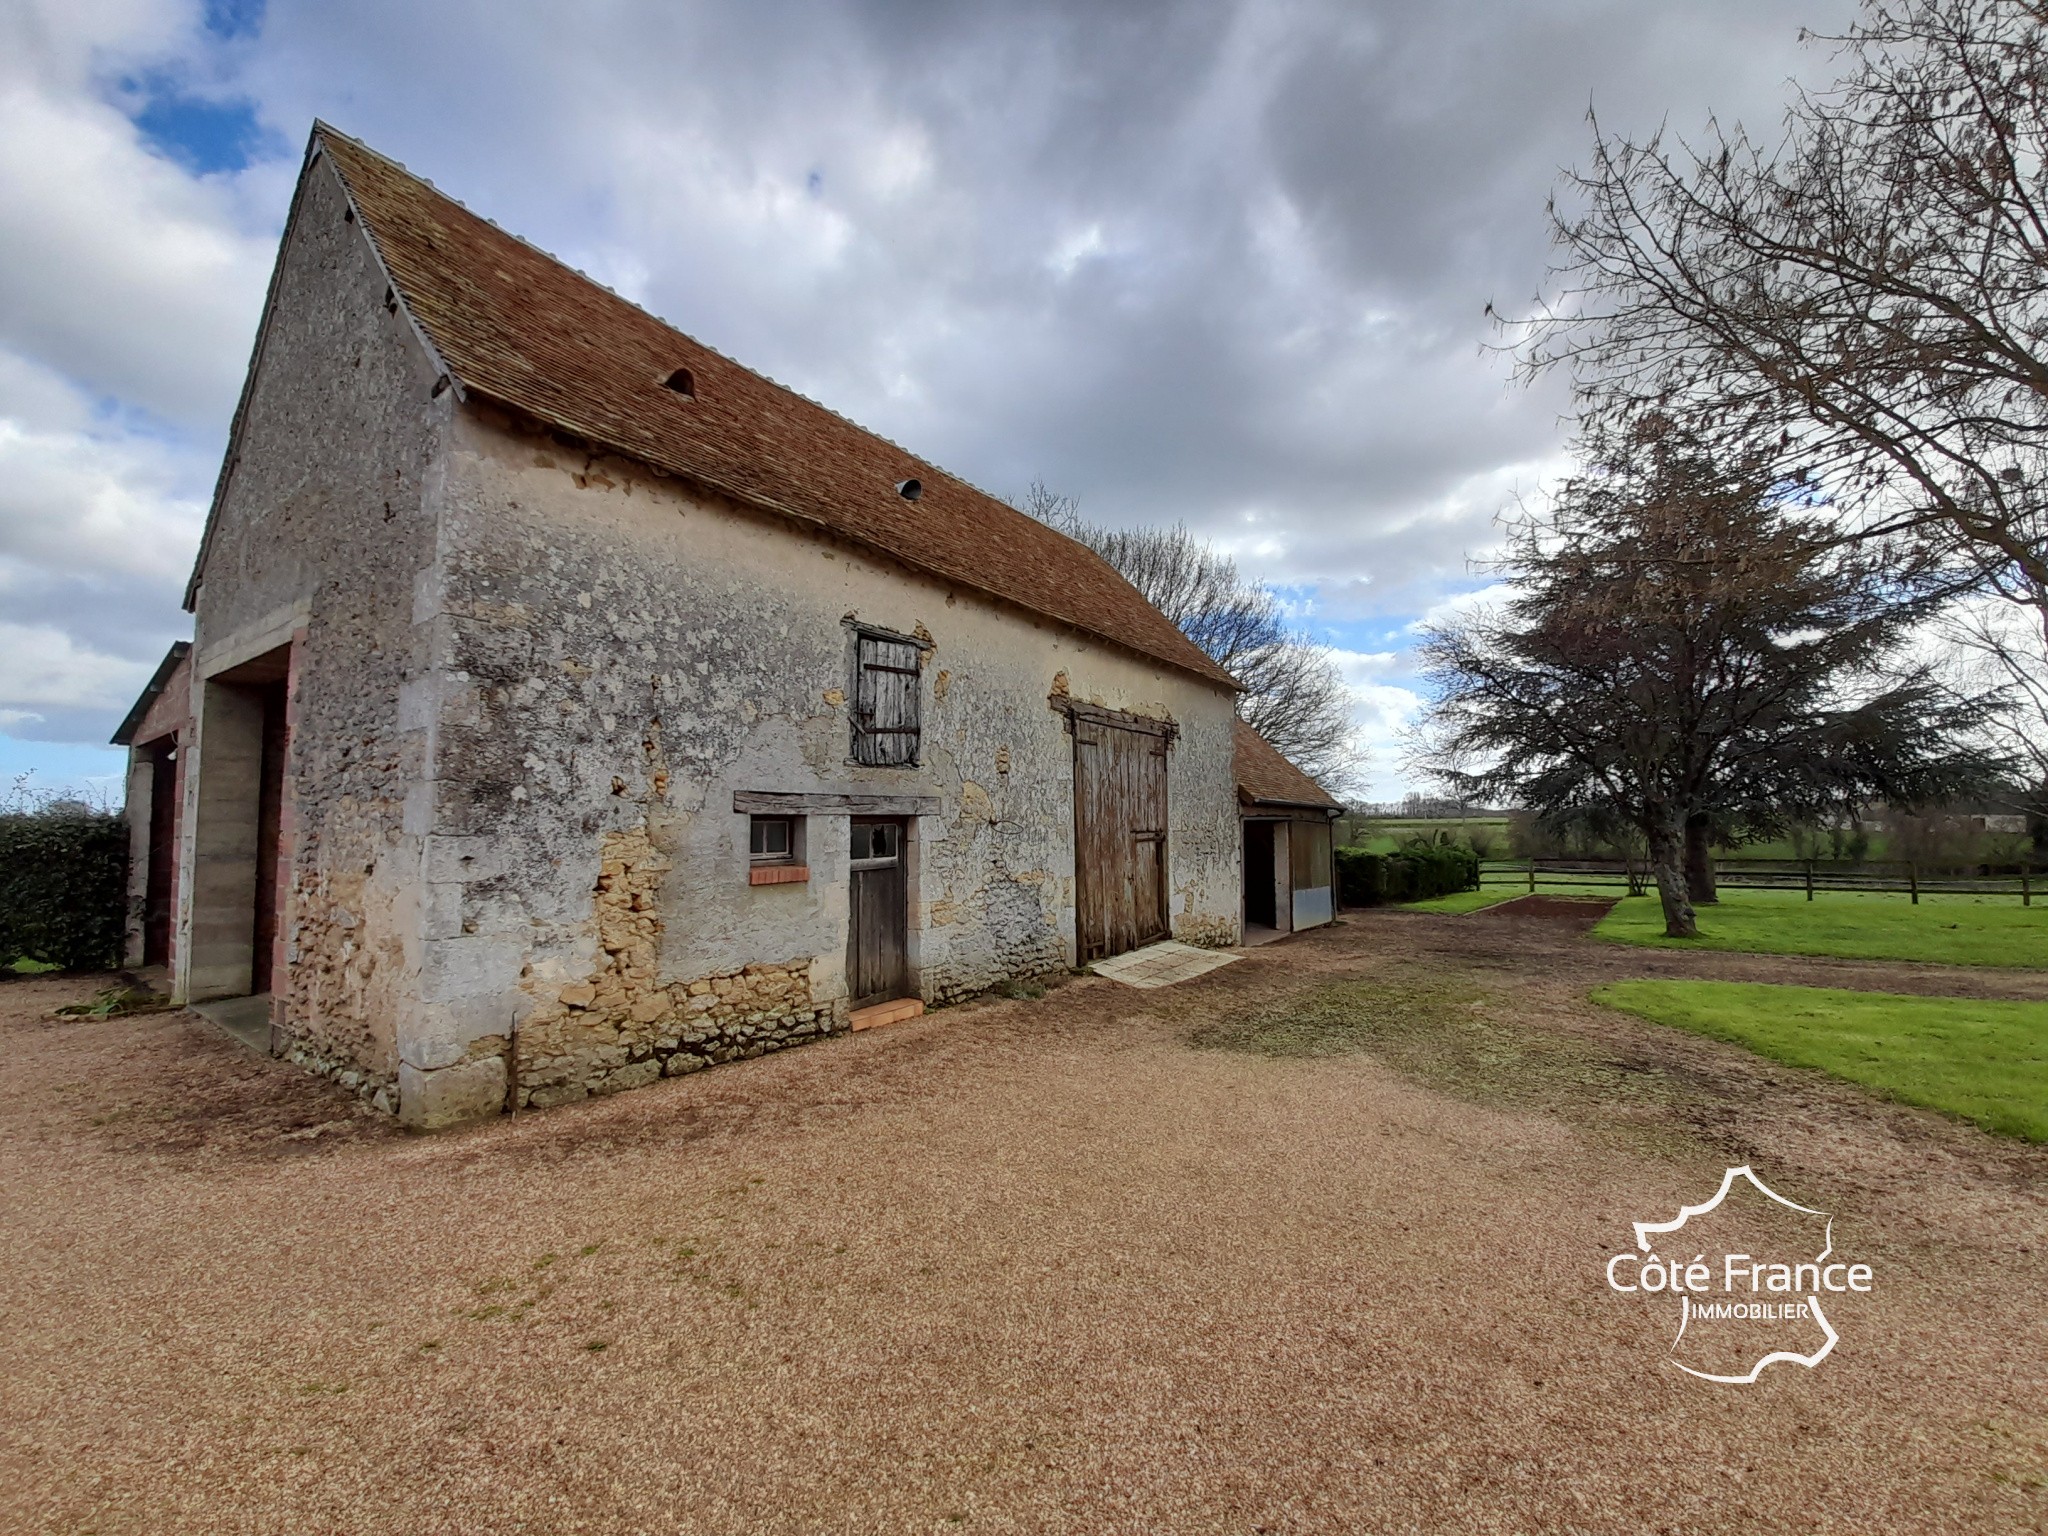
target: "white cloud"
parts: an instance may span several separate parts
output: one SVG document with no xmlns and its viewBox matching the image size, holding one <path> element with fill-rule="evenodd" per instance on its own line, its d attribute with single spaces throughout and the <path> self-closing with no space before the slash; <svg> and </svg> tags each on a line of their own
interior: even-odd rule
<svg viewBox="0 0 2048 1536">
<path fill-rule="evenodd" d="M 126 117 L 102 97 L 106 75 L 123 58 L 138 62 L 172 45 L 184 7 L 133 3 L 123 6 L 32 4 L 0 10 L 0 85 L 0 340 L 105 394 L 174 422 L 216 428 L 233 402 L 275 245 L 271 228 L 243 229 L 234 192 L 222 178 L 198 178 L 147 149 Z"/>
<path fill-rule="evenodd" d="M 1406 733 L 1425 709 L 1425 698 L 1409 684 L 1407 657 L 1395 651 L 1366 652 L 1334 648 L 1329 653 L 1352 696 L 1353 742 L 1367 759 L 1367 776 L 1359 798 L 1367 800 L 1395 799 L 1413 786 L 1403 763 Z"/>
<path fill-rule="evenodd" d="M 0 590 L 54 574 L 139 578 L 157 582 L 188 565 L 204 518 L 204 504 L 179 492 L 191 484 L 191 463 L 150 440 L 84 431 L 37 431 L 0 416 Z"/>
<path fill-rule="evenodd" d="M 1710 105 L 1768 121 L 1797 51 L 1777 0 L 1644 9 L 1613 0 L 1550 9 L 1328 0 L 936 9 L 899 3 L 679 6 L 632 0 L 570 13 L 536 1 L 269 0 L 258 36 L 226 46 L 202 33 L 198 0 L 19 0 L 0 11 L 0 621 L 24 648 L 0 667 L 37 698 L 38 729 L 127 690 L 115 671 L 148 667 L 170 635 L 308 121 L 317 113 L 397 156 L 471 205 L 743 360 L 997 491 L 1042 478 L 1109 522 L 1186 522 L 1310 604 L 1304 616 L 1387 635 L 1481 581 L 1467 563 L 1496 541 L 1495 513 L 1555 470 L 1560 397 L 1507 387 L 1482 310 L 1535 289 L 1546 257 L 1542 204 L 1558 166 L 1581 156 L 1588 92 L 1615 124 L 1696 123 Z M 116 106 L 116 81 L 158 73 L 248 102 L 292 147 L 243 171 L 196 177 L 150 146 Z M 1395 760 L 1384 745 L 1420 704 L 1399 652 L 1361 649 L 1344 660 L 1382 776 Z M 1811 0 L 1801 19 L 1826 28 L 1850 0 Z"/>
<path fill-rule="evenodd" d="M 1355 687 L 1361 687 L 1383 679 L 1402 667 L 1404 659 L 1399 653 L 1391 651 L 1361 652 L 1334 647 L 1329 653 L 1347 683 Z"/>
<path fill-rule="evenodd" d="M 147 680 L 152 668 L 82 646 L 70 636 L 53 626 L 32 626 L 0 621 L 0 707 L 10 710 L 18 723 L 23 709 L 41 719 L 37 706 L 117 708 L 126 705 Z"/>
<path fill-rule="evenodd" d="M 1083 263 L 1102 254 L 1106 248 L 1102 224 L 1098 221 L 1092 222 L 1060 239 L 1046 259 L 1047 267 L 1063 280 L 1072 278 Z"/>
<path fill-rule="evenodd" d="M 63 736 L 100 737 L 147 677 L 169 639 L 186 630 L 177 600 L 203 520 L 208 456 L 98 418 L 83 393 L 49 371 L 0 350 L 0 704 L 41 706 L 29 717 L 11 710 L 0 732 L 54 731 Z"/>
<path fill-rule="evenodd" d="M 1514 594 L 1514 588 L 1506 582 L 1496 582 L 1485 586 L 1449 594 L 1435 601 L 1407 626 L 1409 632 L 1417 634 L 1426 629 L 1440 627 L 1457 622 L 1482 610 L 1499 607 Z"/>
<path fill-rule="evenodd" d="M 196 177 L 151 149 L 112 101 L 117 81 L 178 57 L 196 34 L 197 7 L 163 0 L 112 0 L 87 6 L 31 0 L 0 10 L 0 707 L 0 733 L 87 742 L 102 739 L 172 638 L 188 627 L 177 609 L 272 254 L 281 206 L 262 207 L 252 226 L 243 190 L 231 177 Z"/>
</svg>

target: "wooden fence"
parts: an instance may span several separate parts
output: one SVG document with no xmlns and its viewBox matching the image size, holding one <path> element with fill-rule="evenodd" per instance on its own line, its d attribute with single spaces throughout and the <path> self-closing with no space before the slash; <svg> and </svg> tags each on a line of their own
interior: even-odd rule
<svg viewBox="0 0 2048 1536">
<path fill-rule="evenodd" d="M 1726 859 L 1714 861 L 1719 887 L 1803 891 L 1809 901 L 1820 891 L 1852 891 L 1908 894 L 1916 905 L 1922 894 L 1963 894 L 2017 897 L 2027 907 L 2037 890 L 2048 895 L 2048 868 L 2036 865 L 1924 865 L 1906 861 L 1882 861 L 1851 864 L 1824 860 Z M 1584 858 L 1543 858 L 1482 862 L 1480 880 L 1481 887 L 1523 886 L 1532 893 L 1540 886 L 1597 889 L 1655 888 L 1647 866 L 1630 867 L 1622 861 Z"/>
</svg>

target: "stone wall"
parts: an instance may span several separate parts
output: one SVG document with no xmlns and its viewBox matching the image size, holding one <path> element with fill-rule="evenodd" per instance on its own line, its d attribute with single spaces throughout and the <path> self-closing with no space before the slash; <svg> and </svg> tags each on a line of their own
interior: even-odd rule
<svg viewBox="0 0 2048 1536">
<path fill-rule="evenodd" d="M 1174 922 L 1173 937 L 1183 943 L 1207 948 L 1226 948 L 1238 944 L 1242 937 L 1242 925 L 1239 919 L 1210 914 L 1198 915 L 1184 915 Z"/>
<path fill-rule="evenodd" d="M 927 913 L 929 928 L 940 931 L 959 923 L 990 939 L 970 950 L 963 946 L 949 947 L 942 962 L 926 967 L 921 976 L 921 995 L 930 1003 L 948 1003 L 974 996 L 1007 979 L 1027 979 L 1065 970 L 1071 962 L 1070 947 L 1056 926 L 1043 920 L 1050 874 L 1040 869 L 1012 873 L 1000 870 L 961 899 L 932 902 Z"/>
<path fill-rule="evenodd" d="M 295 203 L 209 531 L 195 602 L 195 742 L 188 766 L 183 873 L 192 872 L 201 828 L 191 813 L 207 770 L 207 679 L 266 648 L 290 643 L 293 684 L 285 818 L 291 832 L 279 872 L 286 889 L 281 934 L 285 959 L 273 1004 L 278 1043 L 289 1054 L 370 1096 L 395 1097 L 407 1014 L 420 990 L 422 832 L 428 827 L 432 622 L 416 622 L 415 595 L 433 589 L 439 519 L 433 484 L 452 399 L 388 291 L 379 263 L 329 167 L 313 165 Z M 180 933 L 181 958 L 189 962 L 195 942 L 188 909 Z"/>
<path fill-rule="evenodd" d="M 609 835 L 604 843 L 593 903 L 601 959 L 588 979 L 557 986 L 519 1024 L 519 1103 L 542 1108 L 591 1095 L 610 1093 L 840 1032 L 846 1028 L 844 1003 L 819 1002 L 812 991 L 810 959 L 754 964 L 675 982 L 662 982 L 657 963 L 664 925 L 658 907 L 662 879 L 672 867 L 643 829 Z"/>
<path fill-rule="evenodd" d="M 302 1039 L 287 1036 L 281 1043 L 283 1058 L 305 1071 L 328 1078 L 378 1111 L 394 1115 L 399 1107 L 395 1074 L 365 1069 L 352 1058 L 336 1056 L 319 1051 Z"/>
<path fill-rule="evenodd" d="M 1055 693 L 1178 724 L 1169 764 L 1169 897 L 1174 932 L 1209 943 L 1234 938 L 1240 902 L 1230 696 L 1225 689 L 813 531 L 805 530 L 472 403 L 458 413 L 445 476 L 441 579 L 428 600 L 437 622 L 434 782 L 419 1015 L 406 1050 L 429 1074 L 475 1071 L 476 1051 L 518 1019 L 520 1089 L 536 1104 L 649 1079 L 663 1070 L 833 1032 L 848 1006 L 849 834 L 846 811 L 804 814 L 805 879 L 754 885 L 737 793 L 879 796 L 920 807 L 907 824 L 908 956 L 917 996 L 938 1004 L 1074 962 L 1073 747 Z M 878 766 L 852 761 L 848 704 L 857 623 L 917 638 L 923 678 L 922 748 L 914 765 Z"/>
</svg>

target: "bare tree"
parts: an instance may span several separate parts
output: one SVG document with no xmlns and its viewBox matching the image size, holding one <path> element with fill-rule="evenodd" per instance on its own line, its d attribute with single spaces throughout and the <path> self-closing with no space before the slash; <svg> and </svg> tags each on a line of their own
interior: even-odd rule
<svg viewBox="0 0 2048 1536">
<path fill-rule="evenodd" d="M 1986 722 L 1986 731 L 2017 769 L 2014 792 L 1992 797 L 2029 815 L 2037 826 L 2048 820 L 2048 639 L 2022 616 L 2026 610 L 1996 598 L 1953 604 L 1934 625 L 1934 636 L 1945 645 L 1944 666 L 1958 692 L 2001 695 L 2003 704 Z"/>
<path fill-rule="evenodd" d="M 1644 838 L 1671 936 L 1693 935 L 1701 862 L 1713 829 L 1768 836 L 1797 819 L 1874 796 L 1910 804 L 1978 785 L 1991 768 L 1969 745 L 1982 710 L 1946 695 L 1926 670 L 1897 660 L 1931 597 L 1905 592 L 1877 552 L 1840 542 L 1822 518 L 1788 511 L 1766 454 L 1730 463 L 1669 429 L 1596 444 L 1594 466 L 1559 489 L 1550 521 L 1525 520 L 1512 534 L 1506 609 L 1429 632 L 1422 653 L 1438 698 L 1424 732 L 1424 765 L 1468 795 L 1511 797 L 1555 826 L 1631 824 Z"/>
<path fill-rule="evenodd" d="M 1351 696 L 1328 649 L 1291 627 L 1273 593 L 1244 577 L 1234 563 L 1180 525 L 1170 528 L 1113 529 L 1083 519 L 1077 502 L 1035 481 L 1018 503 L 1020 509 L 1097 551 L 1201 649 L 1245 685 L 1237 706 L 1241 716 L 1298 766 L 1340 797 L 1355 788 L 1363 773 L 1365 759 L 1355 743 Z"/>
<path fill-rule="evenodd" d="M 1590 169 L 1570 175 L 1550 206 L 1560 258 L 1554 297 L 1514 329 L 1524 374 L 1569 370 L 1585 408 L 1609 420 L 1679 411 L 1733 443 L 1777 442 L 1782 465 L 1819 485 L 1854 515 L 1859 533 L 1904 540 L 2024 613 L 2040 644 L 2013 644 L 2009 625 L 1978 657 L 2009 669 L 2007 700 L 2038 705 L 2022 734 L 2048 735 L 2048 679 L 2039 668 L 2048 648 L 2048 5 L 2041 0 L 1869 0 L 1843 36 L 1806 36 L 1834 48 L 1839 76 L 1827 89 L 1795 89 L 1780 137 L 1768 144 L 1711 122 L 1697 146 L 1595 133 Z"/>
</svg>

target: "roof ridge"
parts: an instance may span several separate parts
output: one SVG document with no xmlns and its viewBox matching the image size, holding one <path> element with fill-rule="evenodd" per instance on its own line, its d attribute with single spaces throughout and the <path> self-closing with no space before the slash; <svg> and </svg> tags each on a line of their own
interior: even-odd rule
<svg viewBox="0 0 2048 1536">
<path fill-rule="evenodd" d="M 739 501 L 860 543 L 904 565 L 1229 688 L 1240 686 L 1096 551 L 985 488 L 705 342 L 525 237 L 502 227 L 384 153 L 317 119 L 308 160 L 324 157 L 342 186 L 409 324 L 462 400 L 471 389 L 561 431 Z M 659 387 L 678 364 L 710 371 L 681 411 Z M 895 496 L 907 469 L 928 481 L 925 495 Z"/>
<path fill-rule="evenodd" d="M 437 195 L 541 257 L 577 275 L 638 312 L 736 368 L 742 369 L 821 409 L 847 425 L 879 440 L 921 465 L 965 485 L 1023 517 L 1075 543 L 1081 542 L 1023 511 L 1008 498 L 937 463 L 805 391 L 743 361 L 687 332 L 671 319 L 615 289 L 568 260 L 474 208 L 397 159 L 315 117 L 314 133 L 340 139 L 433 190 Z"/>
</svg>

